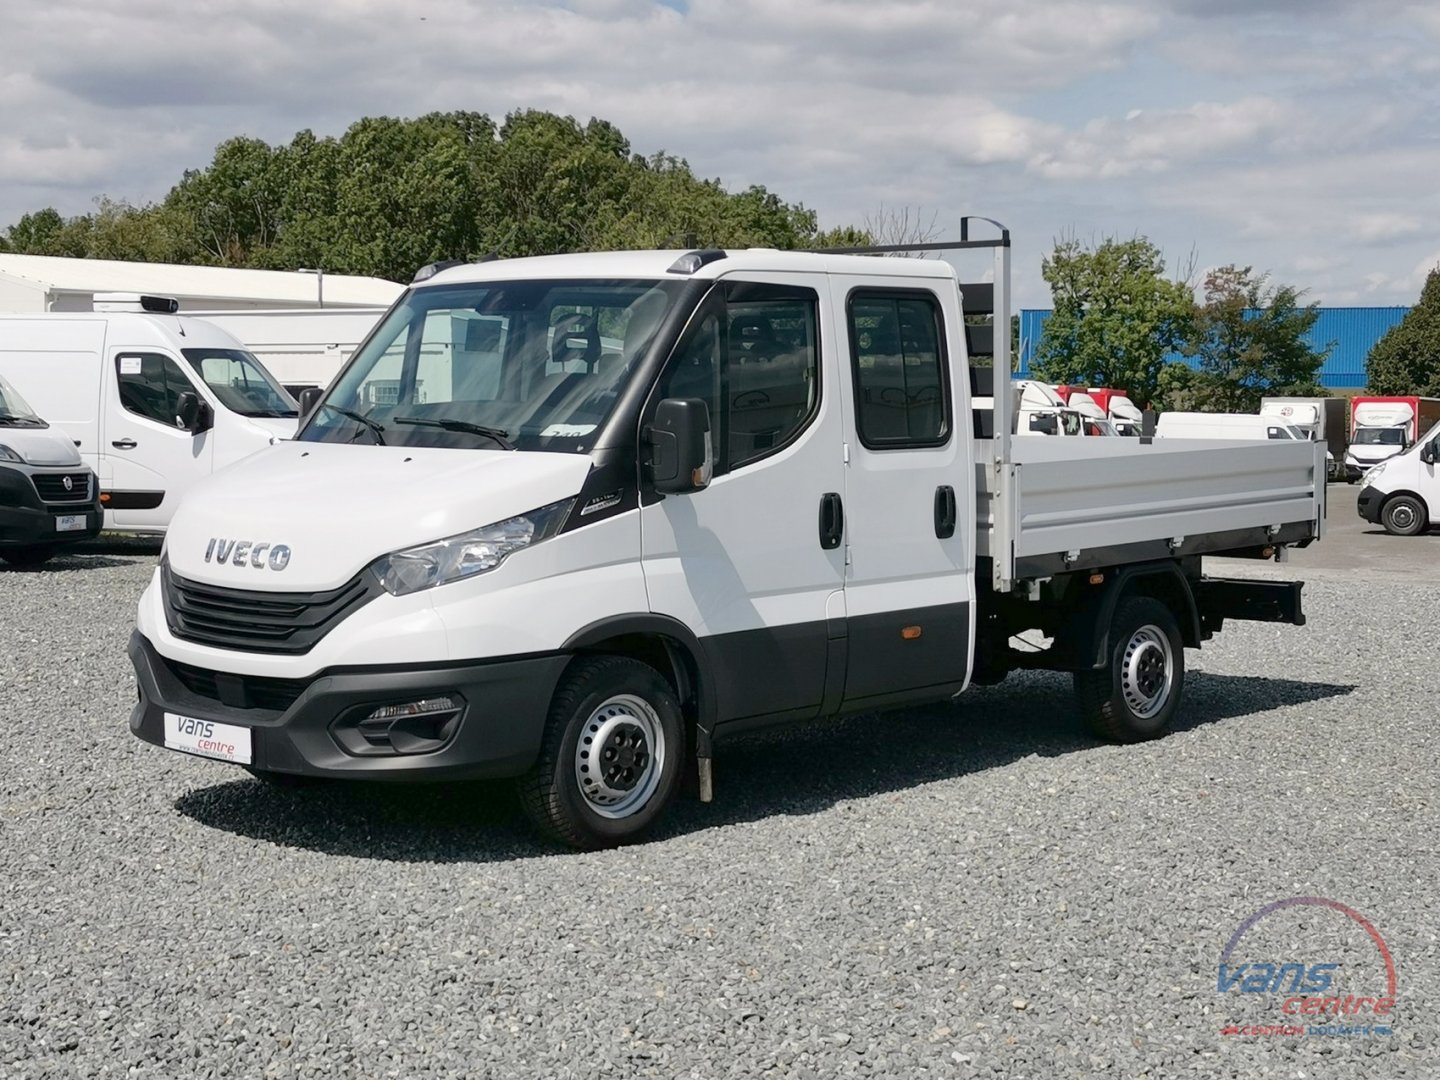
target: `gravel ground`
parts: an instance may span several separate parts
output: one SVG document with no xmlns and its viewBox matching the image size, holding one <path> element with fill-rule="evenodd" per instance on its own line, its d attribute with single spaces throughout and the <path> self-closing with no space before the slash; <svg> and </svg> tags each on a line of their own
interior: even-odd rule
<svg viewBox="0 0 1440 1080">
<path fill-rule="evenodd" d="M 534 847 L 508 792 L 488 787 L 271 791 L 231 767 L 165 752 L 130 738 L 125 721 L 135 694 L 123 646 L 155 552 L 142 546 L 59 561 L 43 573 L 0 572 L 0 722 L 9 739 L 0 770 L 0 1076 L 390 1076 L 1434 1077 L 1440 1056 L 1431 1006 L 1440 969 L 1436 773 L 1440 584 L 1317 573 L 1308 588 L 1306 629 L 1235 624 L 1190 662 L 1187 705 L 1176 734 L 1137 748 L 1099 745 L 1080 732 L 1062 676 L 1016 676 L 957 705 L 887 714 L 728 745 L 716 760 L 717 803 L 681 805 L 653 843 L 601 854 L 559 854 Z M 1271 900 L 1328 896 L 1368 916 L 1395 957 L 1399 993 L 1391 1036 L 1223 1037 L 1226 1023 L 1279 1023 L 1279 997 L 1216 992 L 1219 955 L 1241 921 Z M 1332 910 L 1304 905 L 1277 912 L 1248 932 L 1231 961 L 1335 962 L 1340 993 L 1376 994 L 1384 980 L 1378 950 L 1354 923 Z"/>
</svg>

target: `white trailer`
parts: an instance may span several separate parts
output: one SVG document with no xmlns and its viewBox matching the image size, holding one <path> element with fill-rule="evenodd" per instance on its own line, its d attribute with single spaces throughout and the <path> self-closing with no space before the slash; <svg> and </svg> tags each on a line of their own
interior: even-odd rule
<svg viewBox="0 0 1440 1080">
<path fill-rule="evenodd" d="M 173 520 L 166 554 L 140 601 L 130 652 L 140 688 L 130 727 L 142 741 L 242 765 L 263 779 L 517 777 L 521 801 L 543 834 L 581 848 L 624 842 L 656 822 L 691 769 L 705 801 L 713 795 L 713 745 L 740 730 L 951 697 L 1022 666 L 1073 672 L 1080 712 L 1101 736 L 1124 742 L 1160 736 L 1181 706 L 1186 648 L 1198 647 L 1232 618 L 1303 624 L 1299 583 L 1207 578 L 1204 555 L 1275 557 L 1321 536 L 1325 489 L 1322 451 L 1308 442 L 1013 439 L 1009 393 L 973 411 L 986 370 L 969 367 L 967 313 L 1009 327 L 1009 231 L 971 240 L 969 218 L 955 250 L 992 255 L 995 286 L 960 283 L 949 263 L 928 260 L 760 250 L 600 253 L 488 262 L 422 274 L 308 414 L 297 436 L 224 471 L 192 494 Z M 1011 638 L 1038 629 L 1049 648 L 1022 651 Z M 1008 335 L 999 335 L 993 370 L 1009 372 Z"/>
</svg>

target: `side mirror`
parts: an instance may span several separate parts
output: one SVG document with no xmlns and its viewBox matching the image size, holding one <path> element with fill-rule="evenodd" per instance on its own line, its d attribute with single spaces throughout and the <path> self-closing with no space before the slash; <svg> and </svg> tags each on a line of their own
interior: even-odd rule
<svg viewBox="0 0 1440 1080">
<path fill-rule="evenodd" d="M 311 386 L 302 390 L 297 398 L 301 417 L 307 416 L 312 412 L 324 393 L 323 388 Z"/>
<path fill-rule="evenodd" d="M 664 494 L 680 494 L 701 490 L 708 486 L 713 472 L 713 465 L 708 408 L 702 400 L 694 398 L 666 398 L 658 404 L 653 421 L 647 432 L 647 462 L 655 489 Z"/>
<path fill-rule="evenodd" d="M 1419 452 L 1419 458 L 1423 463 L 1431 465 L 1435 464 L 1437 459 L 1437 453 L 1435 441 L 1431 441 L 1422 446 Z"/>
<path fill-rule="evenodd" d="M 193 434 L 198 434 L 209 429 L 213 424 L 213 413 L 194 391 L 184 391 L 177 397 L 175 422 L 177 427 Z"/>
</svg>

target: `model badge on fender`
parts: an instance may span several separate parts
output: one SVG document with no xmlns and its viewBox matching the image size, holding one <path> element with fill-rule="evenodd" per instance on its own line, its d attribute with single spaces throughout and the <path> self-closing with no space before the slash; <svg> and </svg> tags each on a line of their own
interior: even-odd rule
<svg viewBox="0 0 1440 1080">
<path fill-rule="evenodd" d="M 273 571 L 283 571 L 288 565 L 292 552 L 288 545 L 245 541 L 238 541 L 221 538 L 210 538 L 203 561 L 238 566 L 248 565 L 256 569 L 268 568 Z"/>
</svg>

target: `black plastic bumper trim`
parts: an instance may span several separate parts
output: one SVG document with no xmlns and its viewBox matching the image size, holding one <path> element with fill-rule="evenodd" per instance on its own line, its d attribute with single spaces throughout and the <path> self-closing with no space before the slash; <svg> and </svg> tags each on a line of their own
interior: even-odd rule
<svg viewBox="0 0 1440 1080">
<path fill-rule="evenodd" d="M 252 732 L 253 769 L 318 776 L 405 781 L 511 777 L 526 772 L 537 756 L 553 693 L 571 655 L 563 653 L 418 668 L 347 668 L 322 670 L 284 711 L 234 708 L 187 690 L 149 640 L 134 630 L 127 648 L 137 676 L 140 699 L 129 718 L 132 735 L 163 747 L 165 712 L 248 727 Z M 392 704 L 451 692 L 465 702 L 458 726 L 442 747 L 429 753 L 361 756 L 347 752 L 333 729 L 337 720 L 347 722 L 367 707 Z"/>
</svg>

